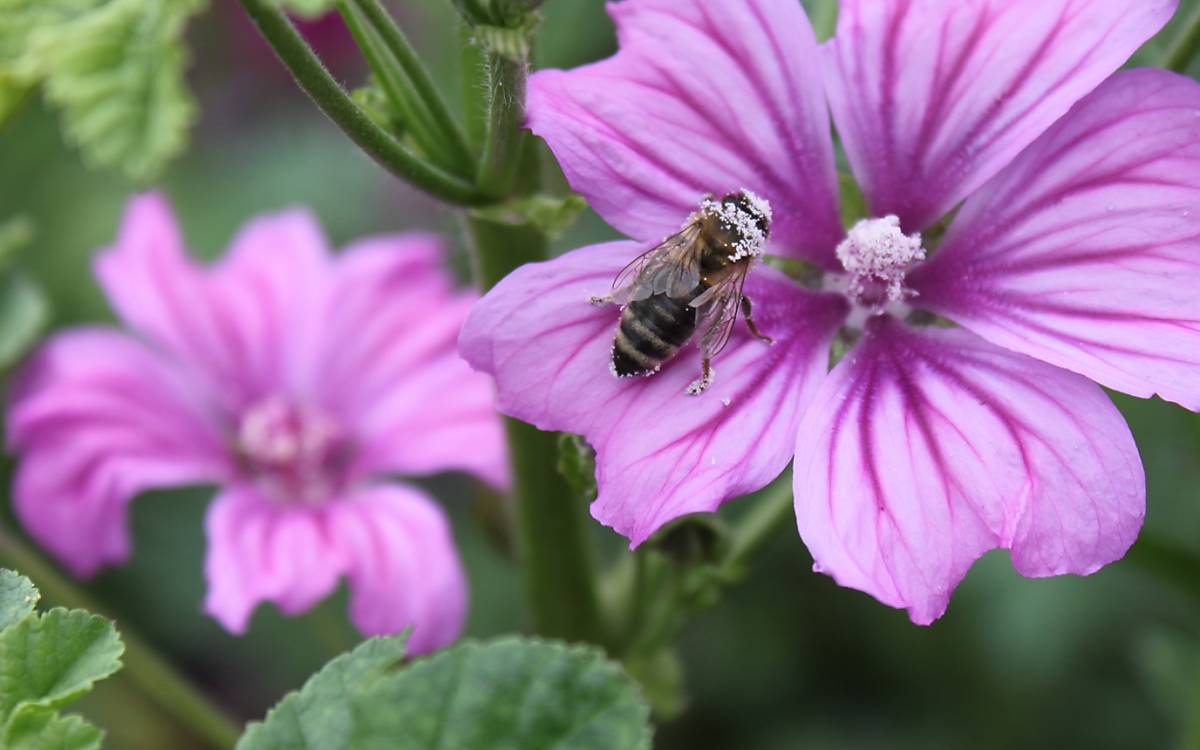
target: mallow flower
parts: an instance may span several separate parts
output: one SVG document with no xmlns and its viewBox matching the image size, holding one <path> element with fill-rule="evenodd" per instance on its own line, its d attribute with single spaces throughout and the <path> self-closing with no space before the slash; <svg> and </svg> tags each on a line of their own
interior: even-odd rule
<svg viewBox="0 0 1200 750">
<path fill-rule="evenodd" d="M 939 617 L 973 561 L 992 548 L 1008 548 L 1015 570 L 1028 577 L 1090 573 L 1125 554 L 1144 517 L 1145 477 L 1130 431 L 1100 387 L 1200 407 L 1200 85 L 1160 69 L 1113 73 L 1171 17 L 1176 0 L 842 0 L 836 37 L 820 46 L 797 0 L 628 0 L 609 5 L 620 43 L 615 57 L 570 71 L 540 71 L 528 85 L 528 125 L 550 145 L 574 189 L 630 240 L 589 247 L 514 272 L 473 308 L 459 346 L 473 366 L 496 377 L 501 410 L 544 429 L 580 432 L 598 451 L 595 517 L 638 544 L 666 522 L 765 486 L 794 459 L 795 512 L 800 533 L 819 570 L 927 624 Z M 683 394 L 698 367 L 694 347 L 649 379 L 615 380 L 606 367 L 618 308 L 588 305 L 632 258 L 678 228 L 704 195 L 752 190 L 774 209 L 767 254 L 804 261 L 824 271 L 817 289 L 760 264 L 746 282 L 760 330 L 776 342 L 768 347 L 741 327 L 715 364 L 716 382 L 698 398 Z M 842 226 L 830 115 L 870 214 L 847 230 Z M 829 370 L 831 342 L 839 333 L 855 345 Z"/>
<path fill-rule="evenodd" d="M 16 380 L 8 421 L 9 448 L 20 457 L 13 491 L 16 514 L 30 534 L 75 574 L 84 577 L 131 555 L 125 506 L 146 489 L 205 483 L 221 487 L 207 514 L 206 610 L 231 632 L 242 633 L 257 603 L 272 602 L 288 615 L 303 612 L 331 592 L 344 575 L 350 584 L 350 618 L 365 635 L 413 628 L 410 647 L 421 652 L 449 643 L 460 633 L 467 602 L 466 582 L 446 518 L 434 500 L 418 487 L 388 478 L 462 469 L 498 485 L 506 481 L 504 448 L 490 381 L 466 367 L 455 351 L 455 339 L 475 295 L 454 290 L 437 238 L 416 233 L 360 240 L 333 257 L 318 226 L 306 212 L 293 210 L 256 219 L 239 231 L 226 258 L 207 269 L 189 260 L 166 202 L 154 194 L 130 201 L 115 244 L 97 257 L 94 271 L 126 329 L 81 326 L 56 334 L 35 353 Z"/>
</svg>

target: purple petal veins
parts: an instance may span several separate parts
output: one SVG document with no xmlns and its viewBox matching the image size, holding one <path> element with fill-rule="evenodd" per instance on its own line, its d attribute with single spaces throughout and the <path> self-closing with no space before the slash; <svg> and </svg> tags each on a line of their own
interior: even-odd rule
<svg viewBox="0 0 1200 750">
<path fill-rule="evenodd" d="M 874 215 L 897 214 L 908 231 L 922 231 L 1006 165 L 1070 107 L 1121 66 L 1136 49 L 1166 24 L 1178 4 L 1175 0 L 842 0 L 836 37 L 824 48 L 825 80 L 834 119 L 846 153 Z"/>
<path fill-rule="evenodd" d="M 992 548 L 1011 548 L 1014 567 L 1025 576 L 1087 574 L 1123 556 L 1136 537 L 1144 514 L 1144 477 L 1137 449 L 1121 416 L 1099 387 L 1079 376 L 1002 349 L 961 330 L 912 330 L 889 316 L 872 319 L 862 341 L 825 382 L 799 429 L 794 478 L 798 526 L 819 570 L 892 606 L 907 608 L 915 623 L 926 624 L 943 614 L 951 592 L 977 558 Z"/>
<path fill-rule="evenodd" d="M 1174 12 L 1177 0 L 842 0 L 837 36 L 819 51 L 798 4 L 787 0 L 630 0 L 612 5 L 621 51 L 607 60 L 572 71 L 543 71 L 532 78 L 528 103 L 530 128 L 547 140 L 571 182 L 608 221 L 640 243 L 659 241 L 707 195 L 746 187 L 764 196 L 774 209 L 768 254 L 804 258 L 824 270 L 823 294 L 807 291 L 765 268 L 752 270 L 747 288 L 762 329 L 782 345 L 765 350 L 743 333 L 716 361 L 715 392 L 692 400 L 678 394 L 696 368 L 690 348 L 649 379 L 615 383 L 605 372 L 614 314 L 585 305 L 642 246 L 631 242 L 592 247 L 518 271 L 484 298 L 468 319 L 459 346 L 472 365 L 496 376 L 502 410 L 541 427 L 581 432 L 598 450 L 596 517 L 638 543 L 665 521 L 762 486 L 787 463 L 782 432 L 796 436 L 796 502 L 800 530 L 820 568 L 927 623 L 943 613 L 952 590 L 976 558 L 992 548 L 1008 548 L 1018 571 L 1031 576 L 1090 572 L 1124 554 L 1139 529 L 1145 500 L 1141 464 L 1127 429 L 1094 381 L 1138 395 L 1157 394 L 1200 409 L 1200 207 L 1197 200 L 1200 86 L 1159 70 L 1113 74 Z M 836 129 L 871 213 L 846 232 L 835 223 L 834 165 L 822 98 L 827 94 Z M 843 341 L 859 341 L 830 376 L 824 355 L 838 328 Z M 941 243 L 934 225 L 966 200 Z M 930 312 L 964 328 L 921 327 Z"/>
</svg>

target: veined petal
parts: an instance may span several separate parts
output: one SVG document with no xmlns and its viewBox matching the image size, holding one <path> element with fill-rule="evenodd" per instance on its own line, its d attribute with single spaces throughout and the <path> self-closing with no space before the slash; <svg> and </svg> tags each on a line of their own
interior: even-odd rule
<svg viewBox="0 0 1200 750">
<path fill-rule="evenodd" d="M 283 387 L 297 393 L 311 392 L 315 369 L 324 366 L 317 348 L 322 324 L 328 273 L 331 268 L 327 241 L 315 218 L 305 210 L 292 209 L 254 219 L 240 229 L 233 240 L 227 255 L 214 267 L 206 279 L 213 301 L 211 314 L 226 352 L 232 357 L 248 397 L 257 397 Z"/>
<path fill-rule="evenodd" d="M 351 588 L 351 618 L 366 635 L 393 633 L 413 626 L 409 649 L 418 654 L 451 642 L 461 630 L 466 608 L 466 584 L 446 521 L 435 504 L 414 488 L 397 485 L 364 487 L 343 498 L 319 506 L 285 505 L 268 501 L 250 486 L 237 486 L 226 489 L 211 506 L 207 522 L 209 547 L 205 570 L 209 586 L 205 609 L 235 635 L 244 632 L 253 609 L 263 601 L 273 602 L 288 615 L 301 614 L 331 592 L 342 575 L 348 576 Z"/>
<path fill-rule="evenodd" d="M 306 333 L 314 324 L 314 311 L 326 251 L 323 235 L 308 215 L 297 210 L 253 221 L 235 238 L 230 257 L 208 273 L 188 258 L 166 200 L 154 193 L 131 199 L 116 243 L 97 258 L 94 268 L 101 284 L 117 312 L 127 324 L 195 370 L 210 397 L 232 411 L 273 388 L 303 380 Z"/>
<path fill-rule="evenodd" d="M 340 513 L 333 515 L 331 531 L 346 552 L 351 590 L 350 617 L 365 635 L 389 634 L 410 626 L 414 627 L 406 647 L 412 653 L 425 653 L 453 642 L 462 631 L 467 610 L 468 586 L 447 520 L 437 504 L 416 488 L 398 483 L 361 489 Z"/>
<path fill-rule="evenodd" d="M 699 355 L 690 344 L 653 377 L 618 380 L 610 372 L 611 350 L 619 312 L 615 306 L 598 308 L 587 303 L 590 296 L 607 293 L 616 274 L 642 247 L 632 242 L 620 242 L 581 249 L 548 262 L 524 266 L 502 281 L 473 309 L 460 337 L 460 351 L 471 365 L 496 377 L 501 411 L 547 430 L 563 430 L 583 435 L 596 450 L 599 496 L 592 508 L 593 516 L 639 544 L 665 522 L 687 513 L 714 510 L 725 500 L 763 487 L 789 463 L 800 416 L 827 369 L 829 341 L 847 312 L 842 298 L 805 291 L 771 268 L 753 268 L 745 286 L 761 331 L 775 338 L 773 347 L 751 337 L 740 322 L 730 344 L 715 360 L 716 380 L 702 396 L 688 396 L 684 390 L 699 375 Z"/>
<path fill-rule="evenodd" d="M 891 318 L 873 320 L 860 343 L 826 381 L 800 427 L 794 474 L 798 526 L 819 570 L 892 606 L 907 608 L 914 623 L 928 624 L 942 615 L 953 590 L 976 559 L 992 548 L 1009 548 L 1016 570 L 1027 577 L 1090 573 L 1123 556 L 1136 537 L 1144 515 L 1145 485 L 1140 459 L 1126 424 L 1100 388 L 1078 375 L 999 348 L 961 329 L 913 331 Z"/>
<path fill-rule="evenodd" d="M 1072 106 L 1118 68 L 1171 18 L 1178 0 L 842 0 L 837 35 L 824 51 L 826 85 L 838 133 L 874 215 L 897 214 L 909 231 L 924 229 L 998 172 Z"/>
<path fill-rule="evenodd" d="M 1085 100 L 965 204 L 936 256 L 908 277 L 920 305 L 951 318 L 993 342 L 1087 376 L 1109 387 L 1142 397 L 1157 395 L 1200 411 L 1200 190 L 1200 84 L 1164 71 L 1140 70 L 1118 74 Z"/>
<path fill-rule="evenodd" d="M 494 484 L 504 486 L 508 479 L 506 452 L 491 379 L 474 371 L 457 355 L 456 339 L 476 294 L 456 291 L 445 267 L 442 241 L 430 235 L 413 234 L 374 238 L 354 244 L 341 255 L 334 271 L 325 319 L 327 327 L 321 343 L 319 397 L 324 406 L 353 429 L 359 447 L 352 473 L 359 476 L 386 472 L 410 475 L 458 469 L 474 472 Z"/>
<path fill-rule="evenodd" d="M 217 429 L 206 417 L 190 378 L 141 343 L 121 333 L 103 329 L 78 329 L 53 337 L 35 353 L 16 379 L 7 421 L 9 450 L 21 458 L 14 483 L 14 508 L 25 529 L 78 576 L 91 575 L 104 565 L 127 559 L 130 546 L 124 508 L 135 495 L 147 489 L 218 481 L 230 472 Z"/>
<path fill-rule="evenodd" d="M 610 59 L 570 71 L 541 71 L 530 79 L 527 104 L 530 129 L 547 140 L 572 184 L 610 224 L 639 241 L 656 241 L 677 230 L 707 192 L 717 195 L 746 188 L 769 200 L 776 214 L 771 236 L 777 252 L 797 254 L 833 268 L 833 250 L 841 236 L 832 143 L 815 39 L 802 7 L 794 0 L 629 0 L 607 6 L 617 26 L 620 52 Z"/>
</svg>

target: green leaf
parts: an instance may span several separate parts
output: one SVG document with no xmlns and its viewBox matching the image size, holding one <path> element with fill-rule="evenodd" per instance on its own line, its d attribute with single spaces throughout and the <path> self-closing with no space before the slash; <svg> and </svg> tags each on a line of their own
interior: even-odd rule
<svg viewBox="0 0 1200 750">
<path fill-rule="evenodd" d="M 41 288 L 23 273 L 12 269 L 0 272 L 0 369 L 8 368 L 17 362 L 34 344 L 49 319 L 49 307 Z"/>
<path fill-rule="evenodd" d="M 29 579 L 13 571 L 5 569 L 0 569 L 0 631 L 4 631 L 23 619 L 32 614 L 40 595 Z"/>
<path fill-rule="evenodd" d="M 252 724 L 238 745 L 239 750 L 313 750 L 336 747 L 346 750 L 426 750 L 430 748 L 454 748 L 458 750 L 643 750 L 650 747 L 649 711 L 631 679 L 593 647 L 573 647 L 537 640 L 509 638 L 485 644 L 465 643 L 398 670 L 403 641 L 397 638 L 374 639 L 330 663 L 297 693 L 288 696 L 260 723 Z"/>
<path fill-rule="evenodd" d="M 242 750 L 261 748 L 353 748 L 362 745 L 351 745 L 357 735 L 360 710 L 384 710 L 391 710 L 372 700 L 370 693 L 381 677 L 398 669 L 404 657 L 405 635 L 385 638 L 373 638 L 329 662 L 298 691 L 290 694 L 268 713 L 263 723 L 251 723 L 236 747 Z"/>
<path fill-rule="evenodd" d="M 10 722 L 5 731 L 3 747 L 9 750 L 100 750 L 104 733 L 78 716 L 72 715 L 63 717 L 48 709 L 31 707 L 19 711 Z"/>
<path fill-rule="evenodd" d="M 50 709 L 60 707 L 88 691 L 96 681 L 118 671 L 124 648 L 112 623 L 104 618 L 84 611 L 56 608 L 38 617 L 27 617 L 0 633 L 0 721 L 7 721 L 16 708 L 31 705 Z"/>
<path fill-rule="evenodd" d="M 188 130 L 195 116 L 195 106 L 183 80 L 186 61 L 182 40 L 186 20 L 203 6 L 202 0 L 0 0 L 0 81 L 7 77 L 20 87 L 43 83 L 46 98 L 61 111 L 65 135 L 92 165 L 117 168 L 136 181 L 150 181 L 184 147 Z"/>
</svg>

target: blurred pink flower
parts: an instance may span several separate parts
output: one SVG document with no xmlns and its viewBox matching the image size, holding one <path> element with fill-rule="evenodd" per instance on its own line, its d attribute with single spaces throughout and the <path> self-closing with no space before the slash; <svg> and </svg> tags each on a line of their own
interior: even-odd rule
<svg viewBox="0 0 1200 750">
<path fill-rule="evenodd" d="M 392 474 L 422 475 L 452 469 L 468 470 L 497 485 L 506 482 L 503 442 L 490 383 L 456 357 L 454 340 L 475 295 L 456 292 L 442 266 L 442 247 L 434 237 L 414 234 L 363 239 L 332 258 L 319 228 L 306 212 L 290 211 L 254 220 L 237 235 L 227 258 L 207 271 L 189 261 L 165 200 L 151 194 L 131 201 L 116 243 L 99 257 L 95 269 L 106 294 L 132 333 L 101 327 L 71 329 L 53 337 L 36 353 L 17 381 L 9 418 L 9 447 L 21 457 L 15 484 L 15 510 L 29 532 L 79 576 L 130 556 L 125 507 L 136 494 L 151 488 L 202 483 L 222 485 L 207 517 L 207 611 L 232 632 L 242 633 L 256 604 L 271 600 L 289 615 L 304 611 L 331 592 L 343 574 L 350 580 L 352 620 L 366 634 L 392 633 L 412 625 L 411 649 L 425 651 L 452 641 L 461 630 L 466 606 L 466 585 L 447 521 L 433 500 L 416 487 L 386 480 Z"/>
<path fill-rule="evenodd" d="M 821 48 L 796 0 L 631 0 L 610 5 L 621 49 L 613 58 L 571 71 L 541 71 L 529 83 L 529 124 L 554 150 L 573 187 L 631 240 L 586 248 L 512 274 L 475 306 L 459 340 L 466 359 L 498 380 L 500 410 L 544 428 L 582 433 L 598 451 L 596 517 L 639 544 L 666 521 L 763 487 L 793 460 L 797 523 L 819 569 L 927 624 L 940 616 L 969 566 L 988 549 L 1009 548 L 1015 568 L 1026 577 L 1091 572 L 1126 553 L 1144 517 L 1144 474 L 1129 429 L 1098 385 L 1200 408 L 1200 95 L 1196 82 L 1156 69 L 1111 74 L 1171 17 L 1176 0 L 842 0 L 837 37 Z M 769 253 L 806 260 L 825 271 L 824 291 L 810 291 L 767 266 L 753 270 L 746 287 L 771 348 L 741 330 L 716 362 L 717 380 L 703 397 L 684 396 L 699 355 L 686 350 L 653 378 L 617 382 L 606 366 L 618 310 L 587 305 L 632 257 L 677 229 L 704 194 L 752 189 L 774 207 Z M 873 216 L 846 232 L 841 225 L 829 110 Z M 966 199 L 944 238 L 928 257 L 919 235 Z M 859 340 L 828 374 L 830 340 L 843 325 Z M 960 328 L 921 325 L 913 309 L 951 318 Z"/>
</svg>

